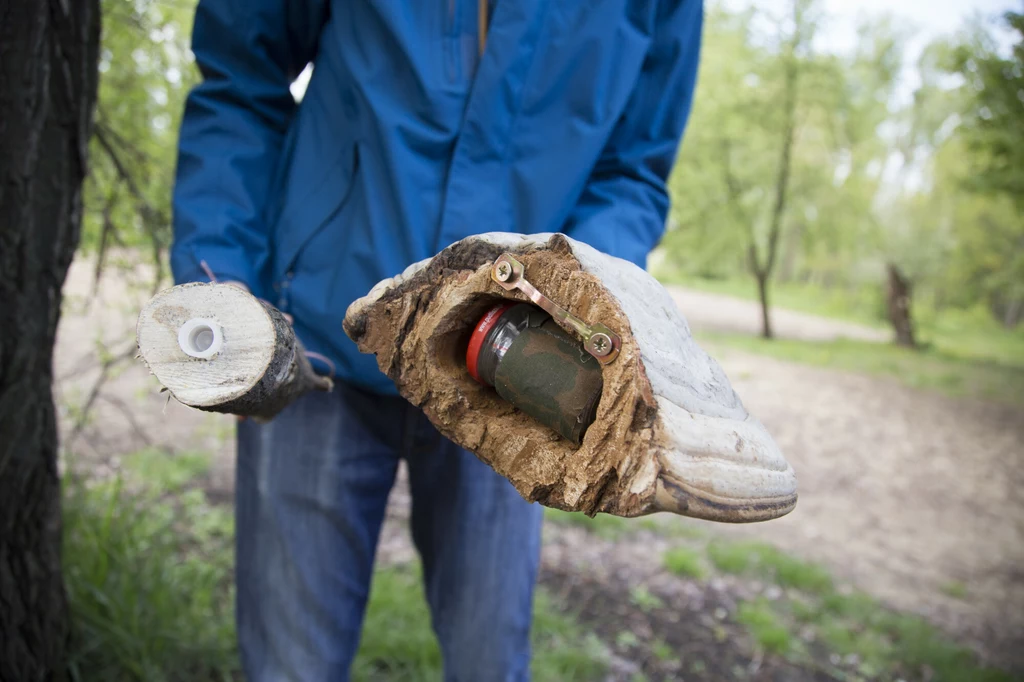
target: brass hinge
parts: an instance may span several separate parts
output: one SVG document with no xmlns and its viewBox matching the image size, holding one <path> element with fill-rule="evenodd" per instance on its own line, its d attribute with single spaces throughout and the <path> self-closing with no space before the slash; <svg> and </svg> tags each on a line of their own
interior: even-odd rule
<svg viewBox="0 0 1024 682">
<path fill-rule="evenodd" d="M 520 290 L 533 302 L 550 314 L 554 319 L 565 323 L 578 333 L 583 340 L 585 349 L 602 364 L 608 364 L 615 360 L 621 349 L 621 341 L 619 336 L 606 326 L 600 323 L 590 325 L 561 307 L 534 287 L 525 277 L 525 266 L 511 255 L 507 253 L 497 258 L 493 265 L 491 272 L 491 279 L 505 290 Z"/>
</svg>

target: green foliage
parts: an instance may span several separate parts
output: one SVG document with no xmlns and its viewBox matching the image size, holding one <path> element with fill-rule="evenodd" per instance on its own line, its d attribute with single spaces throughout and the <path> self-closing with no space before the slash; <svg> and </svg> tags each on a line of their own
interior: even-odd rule
<svg viewBox="0 0 1024 682">
<path fill-rule="evenodd" d="M 676 575 L 698 579 L 702 579 L 707 573 L 700 553 L 684 547 L 675 547 L 664 553 L 663 564 L 668 571 Z"/>
<path fill-rule="evenodd" d="M 901 57 L 901 36 L 886 24 L 863 26 L 858 52 L 849 59 L 813 51 L 813 38 L 822 19 L 820 3 L 792 0 L 792 21 L 775 23 L 763 9 L 734 13 L 717 4 L 707 14 L 704 52 L 693 114 L 670 182 L 673 204 L 669 231 L 662 243 L 669 270 L 709 278 L 722 278 L 750 271 L 770 272 L 777 266 L 779 280 L 816 277 L 829 282 L 846 276 L 852 258 L 867 259 L 877 252 L 872 202 L 882 180 L 875 167 L 888 150 L 876 131 L 887 112 L 885 101 L 891 94 Z M 769 24 L 771 30 L 754 30 Z"/>
<path fill-rule="evenodd" d="M 786 654 L 792 646 L 792 636 L 786 626 L 776 614 L 768 601 L 761 599 L 755 601 L 742 603 L 737 611 L 736 620 L 747 627 L 749 633 L 756 643 L 767 652 L 778 654 Z"/>
<path fill-rule="evenodd" d="M 974 156 L 969 183 L 978 191 L 1005 195 L 1015 202 L 1019 211 L 1024 211 L 1024 128 L 1020 125 L 1024 112 L 1024 103 L 1020 94 L 1024 89 L 1024 14 L 1009 12 L 1004 15 L 1005 24 L 1016 34 L 1016 43 L 1008 56 L 1001 55 L 986 34 L 973 36 L 956 47 L 952 59 L 951 70 L 963 77 L 963 88 L 969 95 L 971 101 L 957 132 Z"/>
<path fill-rule="evenodd" d="M 792 24 L 783 29 L 768 19 L 768 9 L 732 11 L 720 4 L 708 8 L 704 49 L 693 113 L 670 183 L 673 210 L 656 269 L 667 278 L 733 280 L 751 271 L 751 257 L 765 261 L 780 193 L 779 151 L 785 140 L 787 74 L 796 73 L 796 129 L 771 285 L 794 282 L 820 289 L 868 295 L 874 302 L 860 307 L 859 316 L 878 320 L 886 286 L 885 265 L 892 262 L 914 283 L 914 311 L 919 301 L 938 312 L 982 305 L 1008 326 L 1024 318 L 1024 151 L 1024 106 L 1021 102 L 1024 42 L 1018 41 L 1011 55 L 1001 55 L 986 26 L 977 23 L 956 43 L 938 41 L 926 48 L 915 67 L 920 83 L 910 99 L 899 86 L 909 30 L 886 16 L 862 22 L 854 50 L 843 54 L 818 53 L 803 43 L 794 48 Z M 790 0 L 805 38 L 826 18 L 816 4 Z M 1024 27 L 1021 15 L 1009 14 L 1005 20 L 1019 33 Z"/>
<path fill-rule="evenodd" d="M 120 482 L 90 484 L 66 480 L 64 494 L 64 534 L 63 561 L 72 621 L 69 668 L 73 680 L 113 682 L 161 682 L 236 679 L 238 669 L 233 619 L 231 568 L 233 529 L 231 515 L 208 505 L 199 490 L 176 501 L 164 501 L 152 492 L 133 497 L 124 493 Z"/>
<path fill-rule="evenodd" d="M 1017 36 L 1009 55 L 1001 55 L 988 31 L 978 26 L 955 46 L 946 61 L 947 68 L 963 80 L 957 92 L 965 103 L 960 112 L 961 122 L 938 156 L 939 168 L 938 185 L 958 199 L 949 209 L 956 241 L 951 270 L 962 287 L 958 298 L 971 297 L 971 301 L 982 300 L 1009 326 L 1024 318 L 1024 126 L 1024 104 L 1019 93 L 1024 92 L 1024 15 L 1011 12 L 1004 16 L 1005 23 Z"/>
<path fill-rule="evenodd" d="M 175 166 L 177 134 L 187 92 L 198 78 L 188 44 L 196 0 L 169 3 L 158 0 L 102 0 L 103 28 L 99 68 L 100 79 L 93 138 L 90 143 L 90 172 L 83 189 L 84 204 L 82 250 L 104 253 L 112 246 L 123 246 L 151 254 L 150 260 L 160 269 L 163 263 L 162 252 L 170 242 L 170 198 Z"/>
</svg>

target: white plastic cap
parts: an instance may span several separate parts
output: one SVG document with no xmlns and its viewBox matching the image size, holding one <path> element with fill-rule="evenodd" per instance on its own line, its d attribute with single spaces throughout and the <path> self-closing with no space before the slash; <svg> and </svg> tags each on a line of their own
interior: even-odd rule
<svg viewBox="0 0 1024 682">
<path fill-rule="evenodd" d="M 183 352 L 192 357 L 199 359 L 211 359 L 223 348 L 223 330 L 214 320 L 199 318 L 193 318 L 185 322 L 178 331 L 178 343 Z"/>
</svg>

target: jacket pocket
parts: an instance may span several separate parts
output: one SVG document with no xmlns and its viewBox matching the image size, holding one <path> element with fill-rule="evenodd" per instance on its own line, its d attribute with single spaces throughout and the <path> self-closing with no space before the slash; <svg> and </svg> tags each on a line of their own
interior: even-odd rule
<svg viewBox="0 0 1024 682">
<path fill-rule="evenodd" d="M 305 184 L 306 192 L 289 192 L 275 230 L 277 252 L 274 259 L 276 279 L 285 285 L 303 250 L 314 237 L 333 221 L 349 200 L 352 194 L 360 164 L 358 144 L 353 144 L 341 153 L 339 157 L 329 168 L 321 179 L 310 188 Z M 301 178 L 292 177 L 290 185 L 295 186 L 297 179 L 301 185 Z"/>
</svg>

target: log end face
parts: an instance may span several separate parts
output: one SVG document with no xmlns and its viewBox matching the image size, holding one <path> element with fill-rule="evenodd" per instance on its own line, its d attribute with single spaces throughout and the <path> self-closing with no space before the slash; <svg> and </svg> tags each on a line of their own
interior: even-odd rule
<svg viewBox="0 0 1024 682">
<path fill-rule="evenodd" d="M 157 294 L 141 311 L 137 327 L 137 340 L 141 358 L 160 382 L 179 402 L 199 408 L 220 405 L 244 395 L 260 380 L 273 357 L 277 336 L 270 314 L 260 301 L 238 287 L 226 284 L 190 283 L 174 287 Z"/>
</svg>

